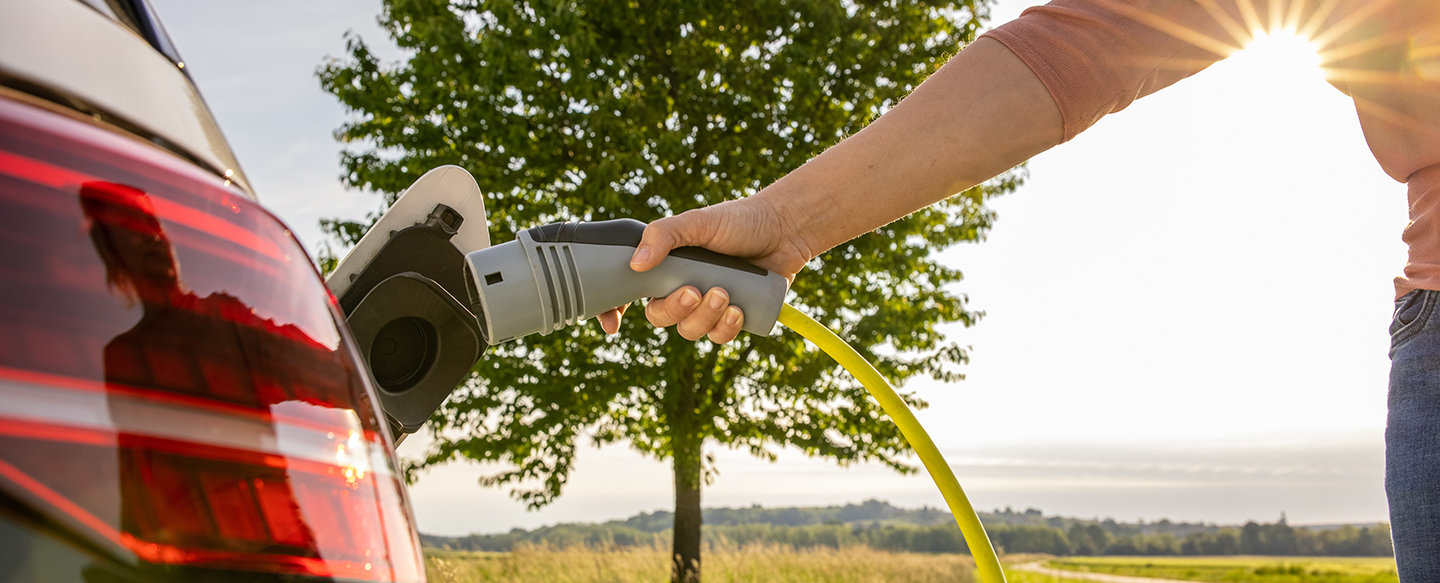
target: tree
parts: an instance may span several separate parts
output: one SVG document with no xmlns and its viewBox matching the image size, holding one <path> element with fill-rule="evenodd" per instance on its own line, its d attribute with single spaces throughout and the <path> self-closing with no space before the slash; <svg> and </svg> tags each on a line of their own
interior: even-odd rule
<svg viewBox="0 0 1440 583">
<path fill-rule="evenodd" d="M 1204 532 L 1192 533 L 1186 537 L 1181 547 L 1181 553 L 1187 555 L 1231 555 L 1240 553 L 1240 532 L 1233 528 L 1224 528 L 1214 532 Z"/>
<path fill-rule="evenodd" d="M 353 114 L 335 135 L 352 146 L 342 155 L 343 182 L 393 198 L 425 170 L 445 163 L 468 168 L 486 194 L 492 241 L 508 241 L 517 230 L 554 221 L 630 217 L 646 221 L 757 191 L 884 112 L 977 33 L 989 0 L 856 2 L 845 0 L 626 0 L 387 0 L 379 21 L 409 57 L 398 63 L 381 63 L 358 36 L 347 37 L 348 58 L 330 61 L 318 71 L 322 82 Z M 582 438 L 597 446 L 621 442 L 646 455 L 673 463 L 675 579 L 698 580 L 700 549 L 700 488 L 716 474 L 707 446 L 737 447 L 773 462 L 777 448 L 789 446 L 842 464 L 874 460 L 906 473 L 908 446 L 859 384 L 788 330 L 769 336 L 745 335 L 726 346 L 691 342 L 632 317 L 614 338 L 587 324 L 494 347 L 431 423 L 435 444 L 407 473 L 459 458 L 501 462 L 506 468 L 481 480 L 486 485 L 512 485 L 514 497 L 538 508 L 560 495 Z M 1024 175 L 1014 172 L 836 248 L 808 265 L 792 287 L 791 302 L 847 338 L 889 378 L 900 381 L 920 373 L 953 382 L 967 352 L 942 338 L 941 323 L 972 324 L 979 317 L 952 288 L 962 273 L 935 261 L 934 253 L 958 242 L 981 240 L 994 219 L 984 200 L 1017 187 Z M 352 243 L 365 225 L 333 220 L 325 225 L 341 244 Z"/>
<path fill-rule="evenodd" d="M 1020 525 L 994 525 L 987 528 L 987 533 L 997 547 L 1002 548 L 1004 553 L 1044 553 L 1056 555 L 1066 555 L 1071 553 L 1071 544 L 1063 530 L 1046 526 Z"/>
<path fill-rule="evenodd" d="M 1253 521 L 1249 521 L 1241 528 L 1239 548 L 1242 554 L 1264 554 L 1266 551 L 1263 538 L 1263 530 L 1261 525 Z"/>
<path fill-rule="evenodd" d="M 1085 524 L 1076 522 L 1069 529 L 1067 536 L 1074 553 L 1078 555 L 1102 555 L 1110 545 L 1114 543 L 1115 538 L 1112 534 L 1097 524 Z"/>
</svg>

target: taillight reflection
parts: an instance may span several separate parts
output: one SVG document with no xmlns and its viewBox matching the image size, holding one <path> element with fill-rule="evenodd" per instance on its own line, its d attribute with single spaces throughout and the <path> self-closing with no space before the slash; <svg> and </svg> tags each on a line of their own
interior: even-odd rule
<svg viewBox="0 0 1440 583">
<path fill-rule="evenodd" d="M 0 412 L 0 490 L 82 538 L 134 564 L 384 581 L 422 580 L 414 530 L 364 373 L 337 322 L 333 302 L 302 251 L 279 222 L 215 178 L 150 147 L 55 114 L 0 100 L 0 237 L 7 249 L 0 257 Z"/>
</svg>

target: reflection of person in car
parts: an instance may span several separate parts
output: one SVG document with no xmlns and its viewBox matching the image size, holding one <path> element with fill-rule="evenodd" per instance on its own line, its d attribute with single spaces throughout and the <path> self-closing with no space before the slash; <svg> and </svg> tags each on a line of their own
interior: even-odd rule
<svg viewBox="0 0 1440 583">
<path fill-rule="evenodd" d="M 142 191 L 113 183 L 90 182 L 83 185 L 81 193 L 82 207 L 89 222 L 89 234 L 105 266 L 107 283 L 111 288 L 133 301 L 138 300 L 147 306 L 169 304 L 169 295 L 180 291 L 178 268 L 172 248 L 159 222 L 149 197 Z"/>
<path fill-rule="evenodd" d="M 105 348 L 106 381 L 228 400 L 244 397 L 244 391 L 224 391 L 225 383 L 206 383 L 209 370 L 242 356 L 225 320 L 244 315 L 257 320 L 249 307 L 236 298 L 222 293 L 200 298 L 182 284 L 174 250 L 155 213 L 154 206 L 146 192 L 116 184 L 91 181 L 82 187 L 81 204 L 88 219 L 90 237 L 105 265 L 108 287 L 131 302 L 139 301 L 144 314 L 132 329 L 114 338 Z M 204 346 L 195 346 L 195 339 L 204 339 Z"/>
<path fill-rule="evenodd" d="M 109 342 L 104 349 L 105 379 L 110 389 L 123 391 L 131 387 L 175 393 L 262 409 L 295 398 L 296 391 L 280 381 L 285 371 L 315 362 L 317 353 L 299 330 L 257 317 L 250 306 L 225 292 L 200 297 L 183 284 L 175 251 L 161 224 L 149 196 L 143 191 L 110 182 L 84 183 L 80 197 L 92 241 L 105 266 L 107 286 L 130 302 L 138 302 L 144 312 L 138 323 Z M 143 540 L 179 546 L 316 556 L 315 539 L 302 516 L 286 469 L 249 467 L 239 471 L 229 463 L 158 451 L 153 446 L 127 447 L 140 438 L 121 431 L 116 437 L 120 452 L 121 530 Z M 151 419 L 120 399 L 112 401 L 110 415 L 118 427 L 142 426 Z M 278 441 L 269 423 L 250 426 L 258 433 L 238 437 L 260 443 Z M 289 327 L 284 336 L 271 333 Z M 202 483 L 205 495 L 194 486 Z"/>
<path fill-rule="evenodd" d="M 258 369 L 289 369 L 291 364 L 309 368 L 319 356 L 328 357 L 331 352 L 291 324 L 280 325 L 256 315 L 252 307 L 228 293 L 219 292 L 200 297 L 184 285 L 175 253 L 147 193 L 127 186 L 92 181 L 82 186 L 81 203 L 89 223 L 89 234 L 105 266 L 108 286 L 131 302 L 140 302 L 144 315 L 133 328 L 113 339 L 105 348 L 106 381 L 195 395 L 257 407 L 292 399 L 325 402 L 316 395 L 296 395 L 294 389 L 276 383 L 257 382 L 234 365 L 243 361 Z M 276 370 L 275 378 L 286 378 L 288 370 Z"/>
</svg>

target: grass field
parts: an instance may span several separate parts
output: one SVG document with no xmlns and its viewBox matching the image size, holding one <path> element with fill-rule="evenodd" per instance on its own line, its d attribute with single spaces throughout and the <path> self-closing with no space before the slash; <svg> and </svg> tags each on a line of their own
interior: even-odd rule
<svg viewBox="0 0 1440 583">
<path fill-rule="evenodd" d="M 1070 557 L 1048 561 L 1048 566 L 1060 569 L 1122 575 L 1221 583 L 1397 583 L 1394 560 L 1389 558 L 1260 557 L 1250 556 L 1232 557 Z M 1041 577 L 1036 582 L 1049 580 Z"/>
<path fill-rule="evenodd" d="M 882 552 L 859 546 L 842 549 L 795 550 L 780 546 L 751 546 L 712 549 L 703 554 L 705 583 L 977 583 L 973 562 L 969 556 Z M 1041 561 L 1053 568 L 1098 573 L 1216 583 L 1397 583 L 1393 558 L 1239 557 L 1077 557 L 1055 558 L 1044 555 L 1012 555 L 1004 558 L 1007 564 Z M 580 547 L 560 549 L 538 546 L 522 547 L 511 553 L 494 553 L 427 550 L 427 572 L 431 583 L 527 582 L 586 583 L 667 583 L 669 571 L 668 548 L 593 549 Z M 1082 583 L 1076 580 L 1007 569 L 1008 583 Z"/>
<path fill-rule="evenodd" d="M 974 563 L 968 556 L 881 552 L 864 547 L 796 551 L 787 547 L 749 546 L 708 551 L 703 556 L 703 576 L 706 583 L 974 583 Z M 527 547 L 508 553 L 482 553 L 427 550 L 427 573 L 431 583 L 527 582 L 586 583 L 669 583 L 669 549 L 624 549 L 602 550 L 583 548 L 556 549 L 544 547 Z"/>
<path fill-rule="evenodd" d="M 1007 583 L 1094 583 L 1092 582 L 1074 579 L 1056 578 L 1049 575 L 1006 569 L 1006 575 Z"/>
</svg>

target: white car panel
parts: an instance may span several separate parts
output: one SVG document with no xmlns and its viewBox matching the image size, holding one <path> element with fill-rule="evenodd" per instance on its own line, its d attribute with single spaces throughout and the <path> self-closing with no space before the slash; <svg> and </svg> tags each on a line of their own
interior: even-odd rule
<svg viewBox="0 0 1440 583">
<path fill-rule="evenodd" d="M 0 4 L 0 73 L 67 94 L 171 143 L 223 174 L 253 198 L 254 192 L 196 88 L 178 67 L 152 48 L 143 38 L 80 2 L 49 0 L 6 0 Z"/>
</svg>

